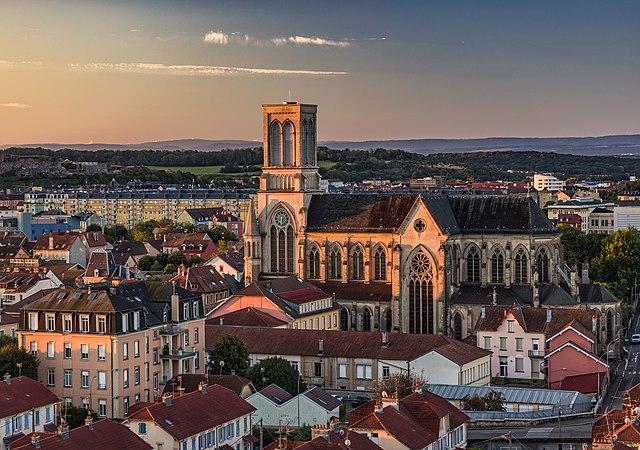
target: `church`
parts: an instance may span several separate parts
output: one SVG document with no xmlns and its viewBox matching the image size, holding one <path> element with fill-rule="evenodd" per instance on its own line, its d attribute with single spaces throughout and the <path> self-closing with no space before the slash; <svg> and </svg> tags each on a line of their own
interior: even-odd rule
<svg viewBox="0 0 640 450">
<path fill-rule="evenodd" d="M 559 232 L 529 195 L 460 196 L 405 194 L 326 194 L 321 191 L 316 155 L 317 133 L 317 106 L 295 102 L 263 105 L 264 161 L 257 198 L 249 212 L 244 235 L 245 283 L 290 276 L 306 279 L 334 297 L 340 306 L 340 329 L 347 330 L 440 333 L 463 339 L 472 333 L 482 305 L 501 304 L 592 308 L 605 318 L 599 326 L 606 337 L 615 336 L 620 323 L 619 301 L 602 286 L 589 283 L 586 266 L 581 276 L 564 264 Z"/>
</svg>

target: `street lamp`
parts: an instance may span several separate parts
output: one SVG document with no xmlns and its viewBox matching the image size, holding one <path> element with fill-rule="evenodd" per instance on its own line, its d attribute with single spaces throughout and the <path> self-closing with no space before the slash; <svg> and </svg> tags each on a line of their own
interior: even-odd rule
<svg viewBox="0 0 640 450">
<path fill-rule="evenodd" d="M 23 364 L 21 363 L 23 362 L 17 362 L 16 365 L 19 371 L 19 378 L 21 375 L 21 369 Z"/>
<path fill-rule="evenodd" d="M 222 360 L 219 361 L 220 371 L 220 375 L 222 375 L 222 370 L 225 364 L 226 363 Z"/>
</svg>

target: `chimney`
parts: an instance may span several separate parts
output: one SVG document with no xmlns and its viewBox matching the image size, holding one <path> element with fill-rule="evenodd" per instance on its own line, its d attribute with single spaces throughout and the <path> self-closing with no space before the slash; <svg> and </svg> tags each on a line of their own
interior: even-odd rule
<svg viewBox="0 0 640 450">
<path fill-rule="evenodd" d="M 89 415 L 87 415 L 84 422 L 86 427 L 90 430 L 93 430 L 93 420 L 91 416 Z"/>
<path fill-rule="evenodd" d="M 34 433 L 31 437 L 31 443 L 33 447 L 37 449 L 41 448 L 40 440 L 40 436 Z"/>
<path fill-rule="evenodd" d="M 4 376 L 4 382 L 7 384 L 11 384 L 11 375 L 9 373 L 5 373 Z"/>
<path fill-rule="evenodd" d="M 67 440 L 69 437 L 69 427 L 66 421 L 62 421 L 59 430 L 59 434 L 62 440 Z"/>
<path fill-rule="evenodd" d="M 586 261 L 582 263 L 582 270 L 581 283 L 584 284 L 590 283 L 589 272 L 589 263 Z"/>
<path fill-rule="evenodd" d="M 534 282 L 532 288 L 532 298 L 534 307 L 539 307 L 540 304 L 539 299 L 539 287 L 537 282 Z"/>
<path fill-rule="evenodd" d="M 49 249 L 54 249 L 54 238 L 52 234 L 50 234 L 48 238 Z"/>
<path fill-rule="evenodd" d="M 492 296 L 492 305 L 495 306 L 497 305 L 497 291 L 495 286 L 493 287 Z"/>
<path fill-rule="evenodd" d="M 219 319 L 219 324 L 221 325 L 225 324 L 222 322 L 224 322 L 224 318 L 222 315 Z"/>
<path fill-rule="evenodd" d="M 551 322 L 552 318 L 552 311 L 551 309 L 547 309 L 546 312 L 546 321 L 547 323 Z"/>
<path fill-rule="evenodd" d="M 577 269 L 573 266 L 570 272 L 570 292 L 573 298 L 579 298 L 578 293 L 577 279 L 578 277 L 577 273 Z"/>
<path fill-rule="evenodd" d="M 389 344 L 388 339 L 388 335 L 386 331 L 383 331 L 382 334 L 382 346 L 386 348 Z"/>
<path fill-rule="evenodd" d="M 484 306 L 482 306 L 481 311 L 480 318 L 484 319 L 486 316 L 486 310 Z"/>
<path fill-rule="evenodd" d="M 200 381 L 198 385 L 198 390 L 204 394 L 202 395 L 206 395 L 208 392 L 208 386 L 207 382 L 203 380 L 204 381 Z"/>
<path fill-rule="evenodd" d="M 319 425 L 314 425 L 311 429 L 311 438 L 312 440 L 317 438 L 320 437 L 324 439 L 328 442 L 330 442 L 330 434 L 331 430 L 330 426 L 318 424 Z"/>
<path fill-rule="evenodd" d="M 322 355 L 324 351 L 324 343 L 323 339 L 319 339 L 318 342 L 318 355 Z"/>
<path fill-rule="evenodd" d="M 172 406 L 173 397 L 172 394 L 168 393 L 162 395 L 162 402 L 168 407 Z"/>
<path fill-rule="evenodd" d="M 395 408 L 397 411 L 399 408 L 398 398 L 396 394 L 397 393 L 394 393 L 390 394 L 385 391 L 383 391 L 381 397 L 381 403 L 382 409 L 386 408 L 387 406 L 391 406 Z"/>
</svg>

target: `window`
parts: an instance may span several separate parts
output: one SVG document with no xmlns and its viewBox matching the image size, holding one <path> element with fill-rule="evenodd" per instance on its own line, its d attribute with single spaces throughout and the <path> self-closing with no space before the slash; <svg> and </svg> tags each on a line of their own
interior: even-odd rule
<svg viewBox="0 0 640 450">
<path fill-rule="evenodd" d="M 49 406 L 48 405 L 45 409 L 45 422 L 47 423 L 51 422 L 52 419 L 51 414 L 51 407 Z"/>
<path fill-rule="evenodd" d="M 501 251 L 497 247 L 492 254 L 491 261 L 491 283 L 504 283 L 504 257 Z"/>
<path fill-rule="evenodd" d="M 516 338 L 516 351 L 523 351 L 523 338 Z"/>
<path fill-rule="evenodd" d="M 149 352 L 149 337 L 147 336 L 145 336 L 145 353 L 148 354 Z"/>
<path fill-rule="evenodd" d="M 184 304 L 183 302 L 183 320 L 188 320 L 189 318 L 189 305 L 186 301 Z"/>
<path fill-rule="evenodd" d="M 140 328 L 140 312 L 138 311 L 134 311 L 133 314 L 133 329 L 135 330 L 139 330 Z"/>
<path fill-rule="evenodd" d="M 314 376 L 317 377 L 321 377 L 322 375 L 322 364 L 319 362 L 315 362 L 314 365 Z"/>
<path fill-rule="evenodd" d="M 63 332 L 71 332 L 72 330 L 72 316 L 68 314 L 64 314 L 66 315 L 63 315 Z"/>
<path fill-rule="evenodd" d="M 508 361 L 507 357 L 501 357 L 503 356 L 499 357 L 499 376 L 502 377 L 507 377 L 508 375 Z"/>
<path fill-rule="evenodd" d="M 134 341 L 134 357 L 139 357 L 140 355 L 140 344 L 139 340 L 135 340 L 137 341 Z"/>
<path fill-rule="evenodd" d="M 128 313 L 123 313 L 121 314 L 122 332 L 126 333 L 128 330 Z"/>
<path fill-rule="evenodd" d="M 129 354 L 128 349 L 128 343 L 126 342 L 124 343 L 123 344 L 123 358 L 124 360 L 128 359 Z"/>
<path fill-rule="evenodd" d="M 81 359 L 87 360 L 88 358 L 89 360 L 89 353 L 88 344 L 81 344 Z"/>
<path fill-rule="evenodd" d="M 193 304 L 193 317 L 196 318 L 199 316 L 199 305 L 197 301 L 194 301 Z"/>
<path fill-rule="evenodd" d="M 37 341 L 31 341 L 30 344 L 30 352 L 33 356 L 37 356 L 38 354 L 37 345 Z"/>
<path fill-rule="evenodd" d="M 545 283 L 549 282 L 549 257 L 545 248 L 543 246 L 539 251 L 537 257 L 537 263 L 538 281 L 541 283 Z"/>
<path fill-rule="evenodd" d="M 523 358 L 517 357 L 515 359 L 515 372 L 524 372 L 524 369 Z"/>
<path fill-rule="evenodd" d="M 467 282 L 474 283 L 480 283 L 480 255 L 478 249 L 473 245 L 469 251 L 468 251 L 466 259 L 467 271 Z"/>
<path fill-rule="evenodd" d="M 331 250 L 330 254 L 329 263 L 329 278 L 334 279 L 342 279 L 342 264 L 341 253 L 338 247 L 336 247 Z"/>
<path fill-rule="evenodd" d="M 194 341 L 193 339 L 194 344 L 198 343 L 199 341 L 199 329 L 196 327 L 194 330 Z"/>
<path fill-rule="evenodd" d="M 84 388 L 89 388 L 89 371 L 83 370 L 81 372 L 81 387 Z"/>
<path fill-rule="evenodd" d="M 71 387 L 72 385 L 72 370 L 70 369 L 65 369 L 64 372 L 64 387 Z"/>
<path fill-rule="evenodd" d="M 483 337 L 484 341 L 484 349 L 487 350 L 491 350 L 491 337 L 489 336 L 485 336 Z"/>
<path fill-rule="evenodd" d="M 412 259 L 410 264 L 408 281 L 409 299 L 409 333 L 434 334 L 434 329 L 435 317 L 434 312 L 433 283 L 432 279 L 433 275 L 432 265 L 428 256 L 422 251 L 418 251 Z"/>
<path fill-rule="evenodd" d="M 519 248 L 516 253 L 515 260 L 515 271 L 514 282 L 520 284 L 524 284 L 528 282 L 528 274 L 527 257 L 525 253 L 523 248 Z"/>
<path fill-rule="evenodd" d="M 337 370 L 338 368 L 337 374 L 338 378 L 347 378 L 347 364 L 341 363 L 337 365 Z"/>
<path fill-rule="evenodd" d="M 135 366 L 134 371 L 134 381 L 135 385 L 139 385 L 140 383 L 140 366 Z"/>
<path fill-rule="evenodd" d="M 159 374 L 156 372 L 154 372 L 153 377 L 153 383 L 154 389 L 158 389 L 159 385 Z"/>
<path fill-rule="evenodd" d="M 359 364 L 357 365 L 356 366 L 356 377 L 359 379 L 372 379 L 372 370 L 371 365 Z"/>
<path fill-rule="evenodd" d="M 47 358 L 51 359 L 55 358 L 55 352 L 54 343 L 53 341 L 49 341 L 47 344 Z"/>
<path fill-rule="evenodd" d="M 362 331 L 364 331 L 368 332 L 372 330 L 372 315 L 371 310 L 367 307 L 365 307 L 362 314 Z"/>
<path fill-rule="evenodd" d="M 107 405 L 106 400 L 100 399 L 98 402 L 98 415 L 101 417 L 105 417 L 107 414 Z"/>
<path fill-rule="evenodd" d="M 106 331 L 106 317 L 104 316 L 98 316 L 97 319 L 97 332 L 100 333 L 105 333 Z"/>
<path fill-rule="evenodd" d="M 374 280 L 386 280 L 386 254 L 384 248 L 380 246 L 378 246 L 375 251 L 374 256 Z"/>
<path fill-rule="evenodd" d="M 38 330 L 38 314 L 36 313 L 29 313 L 29 330 L 34 331 Z"/>
<path fill-rule="evenodd" d="M 291 364 L 292 368 L 297 372 L 299 369 L 298 361 L 292 361 Z"/>
<path fill-rule="evenodd" d="M 144 363 L 145 377 L 145 381 L 147 381 L 147 383 L 150 379 L 150 372 L 149 363 L 147 362 Z"/>
<path fill-rule="evenodd" d="M 276 273 L 289 273 L 294 271 L 294 229 L 288 214 L 283 208 L 279 208 L 273 216 L 272 223 L 270 230 L 270 254 L 271 272 Z"/>
<path fill-rule="evenodd" d="M 507 338 L 505 337 L 500 337 L 500 350 L 502 351 L 506 351 L 507 349 Z"/>
<path fill-rule="evenodd" d="M 55 314 L 46 314 L 46 327 L 47 331 L 55 331 Z"/>
<path fill-rule="evenodd" d="M 124 369 L 123 372 L 123 387 L 126 388 L 129 386 L 129 373 L 128 369 Z"/>
<path fill-rule="evenodd" d="M 107 388 L 107 384 L 106 373 L 105 371 L 98 371 L 98 377 L 97 375 L 98 381 L 98 389 L 99 389 L 103 390 Z"/>
<path fill-rule="evenodd" d="M 139 430 L 139 434 L 143 434 L 143 435 L 147 433 L 147 426 L 145 422 L 140 422 L 138 426 Z"/>
<path fill-rule="evenodd" d="M 351 263 L 352 267 L 351 268 L 351 278 L 355 280 L 360 280 L 364 279 L 364 254 L 362 248 L 358 245 L 354 250 L 352 254 Z"/>
<path fill-rule="evenodd" d="M 39 426 L 40 424 L 40 412 L 39 410 L 35 410 L 34 413 L 34 422 L 35 426 Z"/>
<path fill-rule="evenodd" d="M 97 347 L 97 357 L 99 361 L 103 361 L 106 359 L 106 355 L 105 346 L 101 344 L 100 343 Z"/>
<path fill-rule="evenodd" d="M 188 329 L 184 331 L 183 338 L 183 344 L 184 346 L 188 346 L 189 344 L 189 331 Z"/>
<path fill-rule="evenodd" d="M 515 320 L 507 320 L 507 324 L 508 332 L 510 333 L 514 333 L 515 331 Z"/>
<path fill-rule="evenodd" d="M 390 367 L 388 366 L 382 366 L 382 373 L 383 377 L 389 377 L 390 375 Z"/>
<path fill-rule="evenodd" d="M 127 396 L 128 397 L 124 397 L 123 401 L 123 405 L 124 413 L 127 414 L 129 409 L 129 397 Z"/>
<path fill-rule="evenodd" d="M 310 250 L 308 258 L 308 278 L 313 279 L 320 279 L 320 254 L 318 249 L 314 244 L 314 247 Z"/>
<path fill-rule="evenodd" d="M 89 316 L 87 315 L 84 315 L 80 316 L 80 326 L 81 324 L 80 331 L 83 333 L 88 333 L 89 331 Z"/>
<path fill-rule="evenodd" d="M 158 364 L 159 362 L 158 350 L 159 349 L 155 348 L 153 350 L 153 364 Z"/>
<path fill-rule="evenodd" d="M 47 385 L 50 386 L 54 386 L 55 384 L 55 368 L 49 368 L 47 371 Z"/>
<path fill-rule="evenodd" d="M 64 358 L 66 359 L 70 359 L 72 356 L 72 352 L 71 343 L 65 342 L 64 345 Z"/>
</svg>

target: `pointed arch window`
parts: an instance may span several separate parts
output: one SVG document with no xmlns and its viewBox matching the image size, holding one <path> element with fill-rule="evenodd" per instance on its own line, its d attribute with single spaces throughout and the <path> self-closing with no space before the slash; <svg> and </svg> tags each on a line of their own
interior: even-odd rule
<svg viewBox="0 0 640 450">
<path fill-rule="evenodd" d="M 474 283 L 480 283 L 480 255 L 478 250 L 474 245 L 468 252 L 466 257 L 467 271 L 467 282 Z"/>
<path fill-rule="evenodd" d="M 536 264 L 537 262 L 538 281 L 541 283 L 549 283 L 549 257 L 546 248 L 542 247 L 538 252 L 537 259 Z"/>
<path fill-rule="evenodd" d="M 614 317 L 611 311 L 612 310 L 608 310 L 606 314 L 606 338 L 607 342 L 609 342 L 613 339 L 614 335 Z"/>
<path fill-rule="evenodd" d="M 517 284 L 524 284 L 528 282 L 528 263 L 526 254 L 523 248 L 519 248 L 516 253 L 515 258 L 515 265 L 514 282 Z"/>
<path fill-rule="evenodd" d="M 271 272 L 276 273 L 292 273 L 294 270 L 294 239 L 295 241 L 293 226 L 290 218 L 288 214 L 283 208 L 279 208 L 273 216 L 273 222 L 270 228 L 271 264 Z"/>
<path fill-rule="evenodd" d="M 356 246 L 352 253 L 351 270 L 352 270 L 351 277 L 354 280 L 360 280 L 364 279 L 364 254 L 362 249 L 360 246 Z"/>
<path fill-rule="evenodd" d="M 392 323 L 393 321 L 392 316 L 392 312 L 391 308 L 387 308 L 385 311 L 384 316 L 384 330 L 388 332 L 392 331 Z"/>
<path fill-rule="evenodd" d="M 336 247 L 332 249 L 330 253 L 329 264 L 329 278 L 337 280 L 342 278 L 342 258 L 340 249 Z"/>
<path fill-rule="evenodd" d="M 491 283 L 504 283 L 504 257 L 500 249 L 496 248 L 493 253 L 491 259 Z"/>
<path fill-rule="evenodd" d="M 341 331 L 345 331 L 349 330 L 349 313 L 347 309 L 343 307 L 340 312 L 340 329 Z"/>
<path fill-rule="evenodd" d="M 435 317 L 434 312 L 433 285 L 433 275 L 432 266 L 428 256 L 420 250 L 413 258 L 410 265 L 409 276 L 409 332 L 414 333 L 433 334 Z"/>
<path fill-rule="evenodd" d="M 320 256 L 318 248 L 314 245 L 309 253 L 308 262 L 308 277 L 311 279 L 320 279 Z"/>
<path fill-rule="evenodd" d="M 462 318 L 461 313 L 457 312 L 454 314 L 453 323 L 454 321 L 453 328 L 453 332 L 454 330 L 453 337 L 456 339 L 461 340 L 462 338 Z"/>
<path fill-rule="evenodd" d="M 383 247 L 378 246 L 374 253 L 374 280 L 386 280 L 386 253 Z"/>
<path fill-rule="evenodd" d="M 282 134 L 280 123 L 277 121 L 273 121 L 269 128 L 269 166 L 276 166 L 281 164 L 281 132 Z"/>
<path fill-rule="evenodd" d="M 295 128 L 291 122 L 287 121 L 283 127 L 283 165 L 289 166 L 294 164 L 295 156 Z"/>
<path fill-rule="evenodd" d="M 371 322 L 372 315 L 370 309 L 367 307 L 365 307 L 362 316 L 362 331 L 366 331 L 367 332 L 372 330 L 372 320 Z"/>
</svg>

